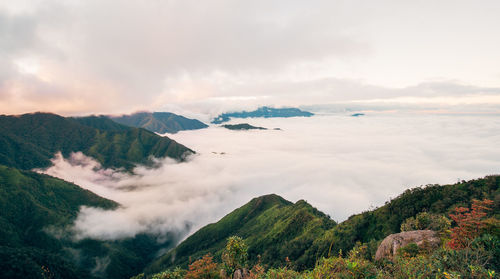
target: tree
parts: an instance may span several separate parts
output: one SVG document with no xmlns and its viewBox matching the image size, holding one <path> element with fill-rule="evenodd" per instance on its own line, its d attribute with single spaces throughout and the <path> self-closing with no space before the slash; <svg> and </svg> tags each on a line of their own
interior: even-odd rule
<svg viewBox="0 0 500 279">
<path fill-rule="evenodd" d="M 424 230 L 432 230 L 440 232 L 445 231 L 449 229 L 451 225 L 451 221 L 444 216 L 440 214 L 435 214 L 426 212 L 422 212 L 413 217 L 409 217 L 402 223 L 400 227 L 401 231 Z"/>
<path fill-rule="evenodd" d="M 491 206 L 493 201 L 486 199 L 481 201 L 477 200 L 473 200 L 472 207 L 471 205 L 472 210 L 465 207 L 461 207 L 455 208 L 455 212 L 449 215 L 452 220 L 458 225 L 451 229 L 451 239 L 448 243 L 449 247 L 456 250 L 464 249 L 469 247 L 473 240 L 481 235 L 482 231 L 486 226 L 485 218 L 487 215 L 487 211 L 491 210 Z"/>
<path fill-rule="evenodd" d="M 209 253 L 200 259 L 196 261 L 189 265 L 189 269 L 185 277 L 187 279 L 215 279 L 220 278 L 217 269 L 217 263 L 213 262 L 213 258 Z"/>
<path fill-rule="evenodd" d="M 222 259 L 225 271 L 227 275 L 231 276 L 234 272 L 237 269 L 245 267 L 247 262 L 248 252 L 247 254 L 248 247 L 245 243 L 241 237 L 236 236 L 232 236 L 228 238 L 226 246 L 222 254 Z"/>
</svg>

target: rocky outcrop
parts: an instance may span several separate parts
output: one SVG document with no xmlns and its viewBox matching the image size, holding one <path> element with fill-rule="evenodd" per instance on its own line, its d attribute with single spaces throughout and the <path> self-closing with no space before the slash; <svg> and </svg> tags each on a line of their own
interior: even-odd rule
<svg viewBox="0 0 500 279">
<path fill-rule="evenodd" d="M 441 241 L 439 236 L 437 232 L 430 230 L 417 230 L 413 231 L 408 231 L 390 235 L 385 238 L 382 242 L 378 248 L 375 256 L 375 260 L 380 260 L 384 258 L 391 259 L 396 255 L 398 249 L 407 245 L 411 243 L 416 243 L 420 247 L 438 247 Z"/>
</svg>

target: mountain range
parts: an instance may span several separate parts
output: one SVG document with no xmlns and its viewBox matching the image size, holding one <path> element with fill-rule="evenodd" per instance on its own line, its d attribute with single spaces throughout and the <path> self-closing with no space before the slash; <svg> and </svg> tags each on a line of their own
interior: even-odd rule
<svg viewBox="0 0 500 279">
<path fill-rule="evenodd" d="M 95 116 L 76 118 L 68 118 L 48 113 L 35 113 L 15 116 L 0 115 L 0 164 L 26 170 L 37 168 L 44 168 L 51 165 L 50 161 L 56 152 L 61 152 L 66 158 L 70 153 L 79 151 L 95 159 L 105 167 L 122 168 L 130 170 L 137 164 L 151 165 L 153 162 L 150 157 L 162 158 L 167 157 L 182 161 L 186 155 L 195 152 L 167 137 L 162 137 L 143 129 L 124 126 L 102 116 Z"/>
<path fill-rule="evenodd" d="M 0 278 L 127 278 L 139 272 L 152 261 L 159 250 L 168 248 L 176 242 L 177 236 L 173 234 L 165 235 L 163 241 L 159 242 L 156 235 L 141 234 L 120 240 L 108 241 L 85 238 L 76 241 L 71 227 L 82 205 L 108 210 L 117 209 L 120 205 L 113 201 L 102 198 L 69 182 L 31 171 L 34 168 L 44 168 L 50 166 L 55 153 L 59 152 L 66 157 L 73 152 L 81 152 L 95 159 L 105 167 L 120 168 L 130 172 L 136 164 L 153 165 L 152 157 L 161 158 L 168 157 L 181 161 L 189 154 L 194 151 L 166 137 L 162 137 L 144 129 L 124 126 L 102 116 L 71 118 L 48 113 L 35 113 L 13 116 L 0 115 L 0 267 L 2 271 Z"/>
<path fill-rule="evenodd" d="M 213 119 L 212 122 L 214 124 L 220 124 L 228 121 L 232 118 L 273 118 L 277 117 L 281 118 L 296 117 L 310 117 L 314 115 L 313 113 L 301 110 L 297 108 L 273 108 L 264 106 L 252 111 L 248 111 L 225 113 L 221 114 Z"/>
<path fill-rule="evenodd" d="M 130 115 L 114 116 L 108 116 L 114 121 L 121 124 L 134 127 L 143 128 L 153 132 L 162 134 L 167 133 L 176 133 L 183 130 L 193 130 L 206 128 L 209 126 L 196 119 L 190 119 L 183 116 L 168 112 L 138 112 Z"/>
</svg>

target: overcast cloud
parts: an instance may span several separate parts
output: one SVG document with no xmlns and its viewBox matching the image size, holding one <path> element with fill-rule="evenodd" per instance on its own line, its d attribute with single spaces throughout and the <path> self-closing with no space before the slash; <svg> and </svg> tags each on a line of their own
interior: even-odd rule
<svg viewBox="0 0 500 279">
<path fill-rule="evenodd" d="M 21 113 L 41 110 L 70 115 L 94 113 L 127 113 L 137 110 L 187 110 L 193 113 L 215 114 L 221 111 L 261 105 L 303 105 L 407 96 L 420 97 L 475 95 L 487 95 L 482 104 L 498 97 L 500 85 L 499 63 L 500 33 L 499 2 L 494 0 L 481 2 L 448 0 L 444 1 L 234 1 L 226 0 L 204 1 L 124 1 L 0 0 L 0 110 L 4 113 Z"/>
<path fill-rule="evenodd" d="M 139 232 L 162 233 L 170 231 L 186 233 L 218 219 L 257 196 L 274 193 L 292 201 L 304 199 L 337 221 L 345 220 L 349 216 L 380 205 L 411 187 L 435 183 L 454 183 L 460 179 L 471 179 L 493 174 L 499 174 L 500 150 L 498 146 L 500 122 L 496 116 L 431 115 L 372 113 L 364 117 L 355 118 L 344 114 L 322 115 L 306 118 L 274 119 L 250 119 L 250 124 L 272 128 L 278 127 L 283 130 L 251 131 L 232 131 L 217 127 L 177 133 L 172 138 L 199 152 L 184 163 L 176 163 L 167 159 L 159 169 L 135 168 L 136 176 L 105 170 L 96 171 L 96 163 L 80 154 L 67 161 L 58 156 L 46 173 L 73 182 L 102 196 L 119 202 L 123 207 L 114 211 L 104 211 L 92 208 L 82 208 L 74 226 L 77 238 L 89 237 L 111 239 L 132 236 Z"/>
</svg>

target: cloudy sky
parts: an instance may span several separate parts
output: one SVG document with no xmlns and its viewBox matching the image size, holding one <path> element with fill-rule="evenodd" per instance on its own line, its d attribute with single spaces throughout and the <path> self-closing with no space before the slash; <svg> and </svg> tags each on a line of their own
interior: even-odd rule
<svg viewBox="0 0 500 279">
<path fill-rule="evenodd" d="M 359 101 L 380 102 L 388 99 L 406 103 L 417 103 L 500 104 L 500 35 L 500 2 L 495 0 L 473 1 L 452 0 L 430 1 L 290 1 L 248 1 L 216 0 L 212 1 L 172 0 L 131 1 L 73 0 L 0 0 L 0 112 L 12 114 L 43 110 L 68 115 L 96 113 L 126 113 L 139 110 L 181 110 L 210 114 L 246 106 L 267 105 L 288 106 Z"/>
</svg>

